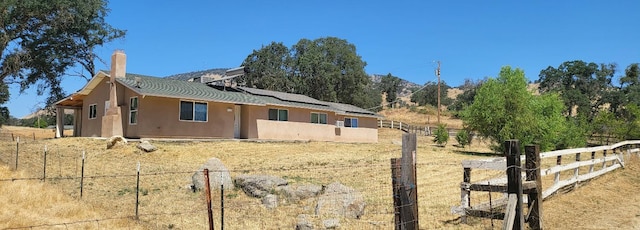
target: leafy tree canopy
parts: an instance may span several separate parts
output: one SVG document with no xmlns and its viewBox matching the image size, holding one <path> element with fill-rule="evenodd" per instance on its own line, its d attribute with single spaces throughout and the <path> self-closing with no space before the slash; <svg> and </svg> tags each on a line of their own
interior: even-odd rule
<svg viewBox="0 0 640 230">
<path fill-rule="evenodd" d="M 421 106 L 424 105 L 428 105 L 437 106 L 438 94 L 438 86 L 437 82 L 428 82 L 423 86 L 422 90 L 416 91 L 412 94 L 411 99 L 410 97 L 411 102 L 414 102 Z M 447 96 L 449 87 L 444 81 L 441 81 L 440 90 L 440 100 L 441 105 L 447 105 L 451 104 L 452 100 Z"/>
<path fill-rule="evenodd" d="M 550 150 L 562 146 L 576 147 L 575 145 L 580 145 L 579 140 L 565 140 L 560 138 L 563 132 L 567 130 L 569 125 L 562 113 L 564 108 L 563 103 L 558 94 L 550 93 L 539 96 L 535 96 L 527 90 L 527 82 L 524 73 L 521 69 L 513 69 L 508 66 L 502 68 L 497 78 L 489 78 L 478 90 L 473 103 L 461 113 L 465 126 L 493 142 L 493 149 L 500 152 L 503 141 L 511 139 L 519 139 L 524 146 L 528 144 L 539 143 L 543 151 Z"/>
<path fill-rule="evenodd" d="M 386 74 L 388 75 L 382 76 L 380 84 L 380 88 L 383 93 L 386 93 L 386 102 L 388 103 L 393 103 L 397 98 L 397 92 L 399 91 L 400 87 L 401 79 L 395 76 L 394 76 L 390 73 Z M 393 104 L 388 104 L 390 108 Z"/>
<path fill-rule="evenodd" d="M 250 71 L 243 79 L 247 86 L 278 91 L 303 94 L 321 100 L 351 104 L 366 108 L 377 107 L 380 103 L 379 91 L 375 90 L 371 81 L 364 71 L 366 64 L 356 52 L 356 46 L 343 39 L 332 37 L 325 37 L 313 40 L 301 39 L 289 49 L 281 43 L 272 42 L 269 46 L 264 46 L 259 50 L 255 50 L 241 63 Z"/>
<path fill-rule="evenodd" d="M 606 100 L 601 94 L 609 89 L 615 72 L 616 64 L 603 64 L 587 63 L 581 60 L 564 62 L 556 68 L 550 66 L 540 72 L 539 79 L 539 87 L 542 92 L 558 92 L 566 105 L 565 113 L 571 116 L 581 115 L 586 116 L 589 121 L 593 119 L 597 113 L 606 102 Z"/>
<path fill-rule="evenodd" d="M 107 0 L 88 0 L 84 1 L 66 0 L 51 0 L 47 1 L 35 0 L 5 0 L 0 2 L 0 57 L 0 80 L 4 83 L 18 83 L 22 91 L 33 85 L 38 84 L 38 94 L 42 94 L 48 90 L 51 97 L 60 97 L 64 94 L 60 84 L 61 77 L 74 65 L 81 65 L 87 74 L 78 74 L 88 80 L 95 72 L 94 61 L 96 57 L 93 49 L 125 35 L 125 31 L 114 28 L 103 20 L 108 13 Z"/>
<path fill-rule="evenodd" d="M 455 101 L 448 106 L 448 110 L 456 111 L 460 111 L 467 106 L 473 103 L 476 93 L 477 89 L 483 84 L 483 80 L 474 81 L 470 79 L 466 79 L 463 85 L 458 88 L 463 91 L 461 94 L 457 95 Z"/>
</svg>

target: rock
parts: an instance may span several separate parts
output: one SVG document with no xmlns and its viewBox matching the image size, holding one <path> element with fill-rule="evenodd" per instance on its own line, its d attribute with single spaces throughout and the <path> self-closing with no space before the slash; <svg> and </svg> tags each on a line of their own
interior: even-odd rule
<svg viewBox="0 0 640 230">
<path fill-rule="evenodd" d="M 310 184 L 301 185 L 295 186 L 293 185 L 283 186 L 277 191 L 284 196 L 287 200 L 292 201 L 297 201 L 314 197 L 318 196 L 322 192 L 322 187 L 317 185 Z"/>
<path fill-rule="evenodd" d="M 316 215 L 327 216 L 335 216 L 359 219 L 364 214 L 365 202 L 361 193 L 349 187 L 343 185 L 337 182 L 334 182 L 326 187 L 323 194 L 318 199 L 315 211 Z"/>
<path fill-rule="evenodd" d="M 146 140 L 142 140 L 137 146 L 137 148 L 142 150 L 148 153 L 148 152 L 152 152 L 157 150 L 157 147 L 153 145 L 148 141 Z"/>
<path fill-rule="evenodd" d="M 204 176 L 203 171 L 205 168 L 209 169 L 209 180 L 210 186 L 212 190 L 217 189 L 223 184 L 225 190 L 231 190 L 235 188 L 228 170 L 220 160 L 216 158 L 210 158 L 207 162 L 198 169 L 192 176 L 192 190 L 199 190 L 204 188 Z"/>
<path fill-rule="evenodd" d="M 272 194 L 266 194 L 262 199 L 262 203 L 265 207 L 269 209 L 273 209 L 277 207 L 278 205 L 278 198 L 276 195 Z"/>
<path fill-rule="evenodd" d="M 279 186 L 284 186 L 288 184 L 286 180 L 280 177 L 273 176 L 267 175 L 241 175 L 235 178 L 235 182 L 236 186 L 240 187 L 247 195 L 260 198 L 272 193 L 272 191 L 276 191 Z"/>
<path fill-rule="evenodd" d="M 329 219 L 323 220 L 323 224 L 326 230 L 327 229 L 336 229 L 340 227 L 339 219 L 333 218 L 331 219 Z"/>
<path fill-rule="evenodd" d="M 311 221 L 309 220 L 307 215 L 303 214 L 299 215 L 298 215 L 297 219 L 296 230 L 313 230 L 315 227 Z"/>
<path fill-rule="evenodd" d="M 107 141 L 107 149 L 112 149 L 112 148 L 120 146 L 125 145 L 127 144 L 127 140 L 124 137 L 120 136 L 111 136 Z"/>
</svg>

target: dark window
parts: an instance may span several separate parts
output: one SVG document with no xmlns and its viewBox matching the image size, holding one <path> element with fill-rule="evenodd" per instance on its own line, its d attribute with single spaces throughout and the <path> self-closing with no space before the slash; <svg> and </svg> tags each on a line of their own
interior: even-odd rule
<svg viewBox="0 0 640 230">
<path fill-rule="evenodd" d="M 327 124 L 327 114 L 323 113 L 311 113 L 311 123 L 322 124 Z"/>
<path fill-rule="evenodd" d="M 97 105 L 95 104 L 93 104 L 89 106 L 89 119 L 95 119 L 97 116 Z"/>
<path fill-rule="evenodd" d="M 207 121 L 207 115 L 208 107 L 207 103 L 197 102 L 180 101 L 180 120 L 187 121 Z"/>
<path fill-rule="evenodd" d="M 189 102 L 181 101 L 180 104 L 180 120 L 186 120 L 188 121 L 193 120 L 193 102 Z"/>
<path fill-rule="evenodd" d="M 130 100 L 130 114 L 129 119 L 130 117 L 129 123 L 132 124 L 137 124 L 137 120 L 138 104 L 138 97 L 131 97 Z"/>
<path fill-rule="evenodd" d="M 274 109 L 269 109 L 269 120 L 284 121 L 288 121 L 288 110 Z"/>
<path fill-rule="evenodd" d="M 346 127 L 350 127 L 357 128 L 358 126 L 358 119 L 356 118 L 345 118 L 344 122 L 344 126 Z"/>
</svg>

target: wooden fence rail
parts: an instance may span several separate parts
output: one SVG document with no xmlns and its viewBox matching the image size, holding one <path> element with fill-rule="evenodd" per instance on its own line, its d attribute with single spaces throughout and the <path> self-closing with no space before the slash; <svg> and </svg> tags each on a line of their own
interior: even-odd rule
<svg viewBox="0 0 640 230">
<path fill-rule="evenodd" d="M 407 133 L 415 133 L 419 135 L 431 136 L 438 126 L 420 125 L 415 125 L 408 123 L 399 121 L 387 120 L 378 120 L 378 128 L 386 128 L 397 129 Z M 459 129 L 447 128 L 450 136 L 455 136 Z"/>
<path fill-rule="evenodd" d="M 640 153 L 640 140 L 632 140 L 604 146 L 560 150 L 540 153 L 540 160 L 544 162 L 540 168 L 540 176 L 550 182 L 553 175 L 552 184 L 541 188 L 543 200 L 564 189 L 573 189 L 581 183 L 602 175 L 624 166 L 625 160 L 630 158 L 632 153 Z M 467 216 L 492 217 L 502 219 L 503 215 L 496 215 L 492 210 L 503 210 L 506 206 L 508 198 L 504 197 L 490 202 L 482 202 L 475 205 L 471 205 L 471 191 L 482 192 L 500 192 L 505 193 L 507 189 L 507 177 L 501 177 L 472 182 L 471 175 L 472 170 L 495 170 L 506 171 L 507 163 L 505 158 L 493 158 L 478 160 L 466 160 L 462 162 L 463 172 L 463 181 L 460 186 L 461 192 L 461 204 L 451 208 L 452 213 L 461 215 L 464 222 Z M 534 183 L 523 183 L 523 190 L 533 189 Z M 523 163 L 526 157 L 522 155 L 521 158 Z M 526 177 L 524 172 L 521 177 Z M 526 196 L 523 202 L 527 202 Z M 584 157 L 583 153 L 589 157 Z M 490 216 L 486 212 L 491 212 Z"/>
</svg>

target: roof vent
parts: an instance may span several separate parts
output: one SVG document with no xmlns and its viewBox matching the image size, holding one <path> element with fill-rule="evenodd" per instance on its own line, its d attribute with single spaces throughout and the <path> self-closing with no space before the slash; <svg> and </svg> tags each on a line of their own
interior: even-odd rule
<svg viewBox="0 0 640 230">
<path fill-rule="evenodd" d="M 140 88 L 140 86 L 142 79 L 140 77 L 136 77 L 134 78 L 135 80 L 135 84 L 136 82 L 135 86 L 136 88 Z"/>
</svg>

